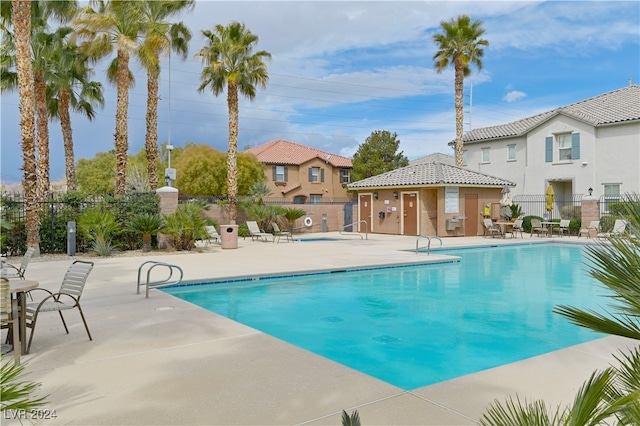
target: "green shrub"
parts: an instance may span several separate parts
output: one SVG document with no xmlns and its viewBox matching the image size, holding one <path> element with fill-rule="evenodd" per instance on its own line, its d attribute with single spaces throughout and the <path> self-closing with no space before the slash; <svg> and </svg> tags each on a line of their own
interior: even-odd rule
<svg viewBox="0 0 640 426">
<path fill-rule="evenodd" d="M 241 224 L 240 226 L 239 224 L 238 233 L 239 237 L 241 237 L 246 238 L 251 236 L 247 225 L 245 224 Z"/>
<path fill-rule="evenodd" d="M 530 233 L 531 231 L 531 219 L 540 219 L 538 220 L 543 221 L 545 220 L 541 217 L 537 216 L 530 215 L 532 216 L 525 216 L 523 219 L 523 228 L 524 232 Z"/>
<path fill-rule="evenodd" d="M 616 219 L 620 219 L 620 217 L 611 215 L 609 216 L 603 216 L 600 220 L 600 224 L 601 232 L 606 233 L 611 232 L 613 229 L 614 224 Z"/>
<path fill-rule="evenodd" d="M 581 206 L 577 205 L 566 205 L 561 207 L 561 217 L 564 219 L 581 219 Z"/>
<path fill-rule="evenodd" d="M 569 230 L 569 235 L 577 235 L 581 227 L 581 219 L 572 219 L 571 221 L 570 219 Z"/>
<path fill-rule="evenodd" d="M 200 203 L 194 202 L 188 202 L 179 205 L 177 210 L 172 214 L 165 216 L 166 224 L 165 232 L 173 238 L 174 247 L 178 250 L 190 250 L 194 248 L 196 240 L 202 240 L 208 238 L 208 234 L 205 227 L 208 223 L 206 218 L 202 214 L 202 207 Z"/>
</svg>

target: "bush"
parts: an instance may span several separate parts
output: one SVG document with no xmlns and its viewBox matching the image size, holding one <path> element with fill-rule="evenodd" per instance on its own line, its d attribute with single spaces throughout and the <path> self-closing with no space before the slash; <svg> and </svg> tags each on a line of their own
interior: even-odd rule
<svg viewBox="0 0 640 426">
<path fill-rule="evenodd" d="M 531 231 L 531 219 L 537 219 L 541 221 L 545 220 L 541 217 L 531 215 L 533 216 L 525 216 L 523 219 L 523 230 L 528 233 L 532 232 Z"/>
<path fill-rule="evenodd" d="M 606 233 L 611 232 L 613 229 L 613 225 L 614 227 L 615 220 L 621 218 L 618 216 L 611 215 L 609 216 L 605 216 L 601 217 L 600 224 L 601 232 Z"/>
<path fill-rule="evenodd" d="M 561 217 L 564 219 L 581 219 L 581 206 L 577 205 L 566 205 L 561 207 Z"/>
<path fill-rule="evenodd" d="M 569 230 L 569 235 L 577 235 L 581 227 L 581 219 L 572 219 L 571 221 L 570 219 Z"/>
</svg>

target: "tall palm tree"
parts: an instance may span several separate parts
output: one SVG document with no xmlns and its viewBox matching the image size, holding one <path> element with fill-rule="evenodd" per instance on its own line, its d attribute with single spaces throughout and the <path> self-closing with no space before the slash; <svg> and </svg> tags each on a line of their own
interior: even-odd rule
<svg viewBox="0 0 640 426">
<path fill-rule="evenodd" d="M 138 57 L 147 70 L 147 96 L 146 129 L 145 147 L 148 163 L 148 174 L 150 189 L 155 190 L 158 186 L 158 178 L 157 161 L 158 157 L 157 134 L 158 106 L 158 91 L 160 71 L 160 54 L 172 50 L 186 60 L 188 49 L 188 43 L 191 38 L 191 33 L 183 23 L 171 23 L 166 21 L 171 17 L 178 15 L 184 10 L 192 9 L 194 5 L 194 0 L 147 0 L 144 4 L 145 33 L 143 42 L 138 52 Z"/>
<path fill-rule="evenodd" d="M 229 134 L 227 164 L 228 198 L 230 223 L 235 225 L 237 214 L 237 197 L 238 193 L 237 170 L 238 107 L 238 92 L 252 100 L 256 97 L 256 85 L 265 88 L 268 81 L 268 71 L 264 60 L 272 58 L 269 52 L 263 51 L 254 52 L 254 47 L 258 42 L 259 38 L 248 30 L 245 25 L 238 22 L 232 22 L 226 26 L 216 25 L 214 31 L 204 30 L 202 32 L 206 39 L 206 45 L 195 55 L 201 57 L 205 66 L 201 73 L 201 84 L 198 91 L 202 93 L 208 86 L 216 97 L 224 91 L 226 85 L 229 116 Z"/>
<path fill-rule="evenodd" d="M 614 424 L 604 422 L 616 418 L 622 424 L 640 424 L 640 345 L 628 353 L 617 356 L 619 366 L 596 372 L 584 383 L 575 398 L 572 406 L 550 412 L 543 401 L 524 402 L 510 397 L 504 404 L 496 401 L 482 417 L 480 424 L 485 425 L 583 425 Z M 607 315 L 563 305 L 556 307 L 553 312 L 561 314 L 577 325 L 599 332 L 627 337 L 640 342 L 640 239 L 633 234 L 608 237 L 607 241 L 586 247 L 588 259 L 592 268 L 590 274 L 611 291 L 616 313 Z M 631 230 L 637 234 L 640 230 L 640 195 L 626 195 L 624 200 L 625 216 Z"/>
<path fill-rule="evenodd" d="M 60 120 L 65 157 L 65 177 L 68 190 L 76 190 L 77 186 L 75 167 L 73 136 L 70 111 L 79 112 L 92 121 L 95 116 L 94 105 L 104 106 L 104 100 L 101 83 L 89 80 L 93 72 L 88 66 L 88 58 L 78 50 L 76 44 L 64 39 L 64 42 L 57 44 L 55 49 L 51 52 L 52 66 L 48 80 L 47 95 L 48 111 L 51 118 Z"/>
<path fill-rule="evenodd" d="M 483 47 L 488 46 L 490 42 L 480 37 L 486 32 L 482 27 L 482 22 L 478 20 L 472 21 L 468 15 L 460 15 L 456 19 L 452 18 L 448 21 L 440 21 L 442 33 L 433 35 L 433 40 L 437 45 L 438 49 L 433 58 L 436 71 L 441 74 L 451 63 L 455 71 L 455 94 L 456 128 L 455 157 L 456 163 L 460 168 L 463 164 L 463 88 L 464 78 L 471 74 L 470 64 L 474 64 L 480 71 L 483 65 L 481 59 L 484 54 Z"/>
<path fill-rule="evenodd" d="M 84 8 L 74 22 L 77 28 L 76 33 L 81 40 L 86 40 L 80 46 L 81 51 L 96 61 L 110 54 L 115 50 L 117 55 L 110 64 L 108 70 L 108 76 L 115 79 L 117 91 L 115 135 L 116 168 L 115 195 L 119 196 L 125 194 L 128 144 L 128 119 L 129 89 L 134 83 L 133 76 L 129 68 L 129 62 L 132 54 L 136 54 L 143 31 L 143 2 L 132 0 L 101 0 L 96 2 L 98 6 L 96 11 L 91 7 Z"/>
<path fill-rule="evenodd" d="M 23 171 L 24 175 L 23 186 L 25 194 L 27 246 L 32 246 L 36 248 L 36 253 L 39 253 L 39 234 L 38 207 L 36 195 L 36 170 L 35 147 L 35 129 L 34 125 L 35 115 L 34 107 L 35 103 L 33 88 L 33 76 L 30 47 L 31 41 L 31 1 L 12 0 L 12 10 L 11 14 L 14 32 L 15 56 L 19 98 L 21 140 L 23 155 Z"/>
</svg>

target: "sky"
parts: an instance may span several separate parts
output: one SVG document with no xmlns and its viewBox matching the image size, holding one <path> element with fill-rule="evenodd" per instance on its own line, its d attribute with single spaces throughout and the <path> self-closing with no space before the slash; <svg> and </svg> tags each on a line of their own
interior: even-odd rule
<svg viewBox="0 0 640 426">
<path fill-rule="evenodd" d="M 401 150 L 410 160 L 436 152 L 453 154 L 449 144 L 455 137 L 454 73 L 451 67 L 438 75 L 432 58 L 437 48 L 431 37 L 440 31 L 440 22 L 465 14 L 482 23 L 489 46 L 485 48 L 482 71 L 472 67 L 472 74 L 465 79 L 465 131 L 514 121 L 627 86 L 640 83 L 640 1 L 557 1 L 539 2 L 517 1 L 352 1 L 236 1 L 230 2 L 197 0 L 194 11 L 177 18 L 193 32 L 187 60 L 175 56 L 163 58 L 160 86 L 158 145 L 170 142 L 175 146 L 184 146 L 186 142 L 208 145 L 225 152 L 228 145 L 228 112 L 225 92 L 217 97 L 209 90 L 198 92 L 202 62 L 195 55 L 204 45 L 203 31 L 238 20 L 260 38 L 256 48 L 272 54 L 268 63 L 269 81 L 266 89 L 259 89 L 253 101 L 240 97 L 238 150 L 281 139 L 311 146 L 327 152 L 350 157 L 374 130 L 387 130 L 398 135 Z M 92 122 L 79 115 L 72 116 L 76 160 L 114 149 L 116 89 L 105 80 L 107 60 L 96 64 L 93 79 L 104 83 L 106 105 Z M 1 94 L 0 179 L 4 185 L 23 180 L 17 93 Z M 145 147 L 146 75 L 138 62 L 132 60 L 131 67 L 137 81 L 129 96 L 129 154 L 135 154 Z M 51 180 L 64 179 L 64 156 L 60 126 L 56 121 L 50 124 Z"/>
</svg>

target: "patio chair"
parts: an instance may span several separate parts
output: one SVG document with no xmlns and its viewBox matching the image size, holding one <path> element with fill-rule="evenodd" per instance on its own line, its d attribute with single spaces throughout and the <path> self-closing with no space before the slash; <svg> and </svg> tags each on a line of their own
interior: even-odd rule
<svg viewBox="0 0 640 426">
<path fill-rule="evenodd" d="M 531 219 L 531 232 L 530 236 L 531 238 L 534 234 L 538 234 L 539 238 L 543 234 L 547 236 L 548 236 L 548 229 L 542 225 L 541 221 L 538 219 Z"/>
<path fill-rule="evenodd" d="M 208 234 L 208 238 L 205 242 L 205 246 L 208 246 L 209 242 L 211 242 L 211 240 L 215 241 L 216 243 L 220 243 L 221 238 L 216 229 L 214 226 L 205 226 L 205 228 Z"/>
<path fill-rule="evenodd" d="M 29 353 L 39 314 L 43 312 L 58 312 L 64 327 L 67 334 L 70 334 L 61 311 L 77 308 L 79 312 L 90 341 L 92 338 L 80 304 L 80 300 L 88 277 L 94 265 L 94 262 L 80 261 L 74 261 L 65 274 L 59 291 L 55 293 L 42 288 L 37 288 L 30 291 L 31 294 L 41 290 L 49 294 L 39 302 L 28 303 L 26 307 L 26 327 L 31 329 L 30 335 L 26 352 Z"/>
<path fill-rule="evenodd" d="M 512 238 L 515 238 L 517 233 L 520 233 L 521 238 L 523 238 L 523 219 L 517 219 L 513 224 L 513 225 L 510 232 L 512 236 Z"/>
<path fill-rule="evenodd" d="M 280 238 L 284 236 L 289 241 L 293 242 L 295 240 L 293 240 L 291 232 L 287 231 L 281 231 L 277 223 L 274 222 L 271 224 L 272 226 L 274 238 L 274 243 L 277 236 L 278 242 L 279 243 Z"/>
<path fill-rule="evenodd" d="M 503 237 L 503 234 L 501 228 L 497 225 L 492 222 L 491 219 L 487 218 L 483 220 L 483 225 L 485 228 L 485 236 L 497 237 Z"/>
<path fill-rule="evenodd" d="M 261 231 L 256 221 L 247 221 L 246 223 L 250 234 L 252 239 L 252 240 L 256 240 L 260 239 L 264 241 L 267 241 L 270 236 L 273 240 L 274 238 L 273 234 L 268 233 Z"/>
<path fill-rule="evenodd" d="M 591 237 L 591 231 L 594 231 L 595 235 L 598 235 L 600 228 L 600 222 L 601 221 L 597 220 L 595 221 L 591 221 L 588 227 L 584 227 L 579 230 L 578 235 L 578 239 L 582 235 L 586 235 L 587 239 Z"/>
<path fill-rule="evenodd" d="M 8 280 L 2 276 L 0 286 L 1 299 L 0 302 L 0 320 L 1 328 L 8 330 L 7 340 L 12 342 L 12 349 L 14 354 L 15 365 L 20 365 L 20 351 L 19 332 L 18 328 L 19 324 L 17 305 L 12 306 L 11 300 L 10 285 Z M 2 353 L 5 354 L 5 345 L 2 345 Z"/>
<path fill-rule="evenodd" d="M 2 276 L 9 279 L 16 278 L 25 279 L 24 275 L 29 262 L 33 255 L 35 251 L 35 247 L 29 247 L 23 256 L 19 267 L 2 260 Z"/>
<path fill-rule="evenodd" d="M 558 225 L 557 231 L 559 236 L 565 235 L 569 236 L 569 230 L 570 220 L 560 220 L 559 227 Z"/>
</svg>

